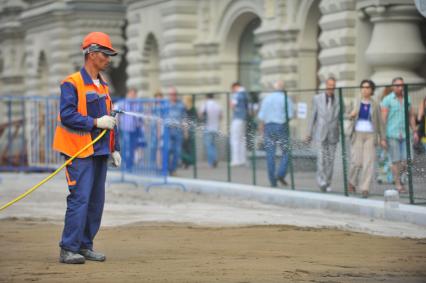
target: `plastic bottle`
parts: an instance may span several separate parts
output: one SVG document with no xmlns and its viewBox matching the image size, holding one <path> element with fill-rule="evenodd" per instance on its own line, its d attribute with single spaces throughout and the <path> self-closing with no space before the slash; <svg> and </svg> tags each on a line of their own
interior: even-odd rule
<svg viewBox="0 0 426 283">
<path fill-rule="evenodd" d="M 397 190 L 393 189 L 389 189 L 384 191 L 384 200 L 385 208 L 398 208 L 399 206 L 399 194 Z"/>
</svg>

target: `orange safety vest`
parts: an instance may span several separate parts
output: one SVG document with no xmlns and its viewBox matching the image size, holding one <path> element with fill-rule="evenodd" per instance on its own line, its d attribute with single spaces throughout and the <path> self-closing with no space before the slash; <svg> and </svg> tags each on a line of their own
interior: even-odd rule
<svg viewBox="0 0 426 283">
<path fill-rule="evenodd" d="M 58 123 L 56 127 L 53 143 L 53 149 L 68 156 L 72 156 L 92 141 L 91 133 L 72 129 L 62 124 L 60 114 L 58 114 Z M 87 116 L 86 92 L 97 92 L 99 96 L 101 94 L 106 95 L 106 104 L 107 114 L 110 115 L 112 102 L 109 93 L 108 86 L 102 85 L 98 88 L 93 84 L 89 85 L 85 85 L 84 81 L 79 70 L 65 79 L 61 84 L 67 82 L 71 83 L 76 88 L 78 97 L 77 111 L 83 116 Z M 84 158 L 94 154 L 93 144 L 77 156 L 79 158 Z M 110 132 L 110 151 L 113 152 L 114 146 L 114 134 L 112 129 Z"/>
</svg>

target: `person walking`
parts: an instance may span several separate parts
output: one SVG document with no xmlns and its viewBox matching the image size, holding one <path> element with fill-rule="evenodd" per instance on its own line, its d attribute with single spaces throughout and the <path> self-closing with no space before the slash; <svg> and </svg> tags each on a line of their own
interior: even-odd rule
<svg viewBox="0 0 426 283">
<path fill-rule="evenodd" d="M 316 180 L 319 187 L 322 192 L 328 192 L 332 191 L 331 184 L 333 172 L 333 168 L 336 148 L 339 141 L 339 115 L 340 107 L 339 102 L 335 97 L 334 93 L 336 85 L 336 78 L 331 77 L 326 80 L 326 91 L 313 97 L 312 110 L 312 114 L 308 126 L 308 131 L 307 142 L 314 140 L 319 148 L 317 159 L 317 169 Z"/>
<path fill-rule="evenodd" d="M 203 138 L 205 149 L 206 154 L 209 167 L 216 168 L 218 163 L 217 152 L 216 140 L 218 136 L 219 132 L 220 123 L 222 118 L 222 108 L 214 99 L 214 93 L 209 93 L 205 102 L 201 107 L 198 113 L 199 119 L 205 123 Z"/>
<path fill-rule="evenodd" d="M 239 166 L 246 165 L 247 162 L 246 157 L 246 124 L 248 109 L 248 99 L 246 90 L 237 82 L 233 83 L 231 88 L 233 93 L 230 104 L 231 108 L 233 112 L 233 116 L 231 124 L 230 140 L 231 146 L 231 166 Z"/>
<path fill-rule="evenodd" d="M 149 124 L 149 141 L 148 145 L 149 149 L 150 170 L 155 171 L 162 167 L 162 161 L 161 163 L 162 156 L 161 152 L 163 147 L 163 124 L 160 118 L 164 116 L 166 108 L 162 102 L 163 98 L 161 91 L 157 91 L 154 95 L 154 100 L 151 106 L 150 112 L 150 116 L 148 120 Z"/>
<path fill-rule="evenodd" d="M 258 120 L 257 118 L 259 110 L 260 104 L 259 97 L 259 93 L 257 92 L 250 92 L 249 96 L 247 120 L 246 133 L 247 149 L 251 151 L 256 150 L 257 142 L 257 138 L 256 134 L 258 131 Z"/>
<path fill-rule="evenodd" d="M 423 146 L 423 150 L 419 149 L 419 151 L 422 151 L 424 155 L 425 153 L 426 155 L 426 97 L 422 100 L 421 100 L 418 107 L 417 120 L 418 128 L 417 126 L 418 144 Z"/>
<path fill-rule="evenodd" d="M 258 117 L 260 122 L 259 125 L 259 131 L 264 137 L 268 175 L 269 180 L 272 187 L 277 187 L 277 180 L 281 182 L 282 185 L 286 186 L 285 176 L 286 176 L 288 161 L 289 138 L 288 127 L 289 119 L 293 118 L 293 105 L 292 100 L 288 97 L 284 91 L 284 82 L 280 80 L 274 83 L 274 87 L 275 91 L 269 94 L 262 100 Z M 278 172 L 275 172 L 276 145 L 280 147 L 282 154 L 279 165 Z M 285 101 L 287 98 L 287 107 L 285 107 Z"/>
<path fill-rule="evenodd" d="M 392 80 L 392 86 L 393 92 L 384 98 L 381 104 L 382 117 L 386 130 L 386 137 L 390 156 L 392 163 L 392 172 L 397 190 L 401 193 L 407 192 L 401 180 L 402 174 L 407 171 L 407 157 L 406 140 L 407 138 L 405 128 L 405 114 L 404 81 L 402 77 L 397 77 Z M 413 138 L 415 143 L 417 143 L 419 139 L 418 133 L 416 130 L 415 116 L 411 104 L 411 100 L 408 96 L 408 109 L 409 123 L 413 132 Z"/>
<path fill-rule="evenodd" d="M 360 187 L 363 198 L 367 198 L 369 193 L 371 181 L 374 174 L 374 165 L 376 153 L 375 146 L 379 140 L 381 145 L 385 150 L 387 146 L 385 134 L 384 124 L 382 120 L 380 109 L 380 104 L 372 99 L 375 89 L 375 85 L 373 81 L 365 79 L 360 83 L 361 92 L 361 96 L 355 99 L 354 107 L 350 113 L 350 117 L 354 123 L 351 132 L 351 163 L 349 175 L 349 192 L 355 193 L 358 182 L 358 177 L 360 177 Z"/>
<path fill-rule="evenodd" d="M 112 105 L 107 84 L 99 72 L 106 70 L 110 62 L 110 56 L 117 56 L 117 51 L 112 47 L 110 38 L 107 34 L 100 32 L 92 32 L 85 37 L 82 44 L 84 56 L 84 67 L 64 79 L 61 84 L 60 107 L 53 145 L 53 149 L 59 152 L 68 159 L 75 154 L 99 135 L 103 129 L 109 130 L 99 141 L 78 155 L 65 169 L 69 192 L 64 227 L 60 244 L 61 248 L 59 262 L 69 264 L 84 263 L 86 260 L 103 261 L 107 258 L 101 253 L 93 250 L 93 241 L 99 229 L 103 211 L 105 196 L 105 183 L 108 157 L 111 155 L 114 166 L 119 167 L 121 163 L 115 117 L 110 116 Z"/>
<path fill-rule="evenodd" d="M 177 92 L 176 88 L 172 87 L 169 90 L 169 98 L 170 106 L 168 116 L 168 120 L 166 123 L 169 133 L 169 169 L 170 175 L 175 176 L 177 168 L 181 160 L 182 145 L 183 139 L 183 122 L 185 115 L 185 107 L 181 100 L 177 99 Z"/>
<path fill-rule="evenodd" d="M 392 184 L 393 182 L 393 177 L 391 167 L 392 167 L 392 163 L 387 149 L 386 150 L 381 147 L 380 147 L 377 154 L 378 154 L 378 165 L 377 180 L 379 184 Z M 384 87 L 380 96 L 380 103 L 382 102 L 385 97 L 389 95 L 392 91 L 392 87 L 391 86 L 388 86 Z"/>
<path fill-rule="evenodd" d="M 198 122 L 197 110 L 193 102 L 193 97 L 190 95 L 185 95 L 183 98 L 183 103 L 185 107 L 185 114 L 184 118 L 185 124 L 183 131 L 184 138 L 183 139 L 181 158 L 183 166 L 186 170 L 190 166 L 195 164 L 195 146 L 196 130 Z"/>
</svg>

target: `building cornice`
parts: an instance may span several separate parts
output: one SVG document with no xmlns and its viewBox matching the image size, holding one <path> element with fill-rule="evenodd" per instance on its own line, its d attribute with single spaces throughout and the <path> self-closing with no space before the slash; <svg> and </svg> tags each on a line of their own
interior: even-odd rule
<svg viewBox="0 0 426 283">
<path fill-rule="evenodd" d="M 131 9 L 133 10 L 138 9 L 150 7 L 150 6 L 161 5 L 165 3 L 172 1 L 170 0 L 141 0 L 143 1 L 137 0 L 124 0 L 123 3 L 127 7 L 131 5 Z"/>
<path fill-rule="evenodd" d="M 63 21 L 63 17 L 67 17 L 73 15 L 77 15 L 81 13 L 87 14 L 92 13 L 96 16 L 96 14 L 102 15 L 102 18 L 105 18 L 105 13 L 124 15 L 126 11 L 125 6 L 121 4 L 121 1 L 117 1 L 106 3 L 95 1 L 79 1 L 59 2 L 55 1 L 46 3 L 43 5 L 36 6 L 25 11 L 21 14 L 20 18 L 22 25 L 26 28 L 48 24 L 52 23 L 52 19 Z"/>
</svg>

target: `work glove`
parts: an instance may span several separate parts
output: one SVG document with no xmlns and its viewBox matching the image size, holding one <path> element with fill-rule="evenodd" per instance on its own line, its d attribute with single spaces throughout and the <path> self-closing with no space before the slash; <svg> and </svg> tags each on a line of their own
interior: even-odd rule
<svg viewBox="0 0 426 283">
<path fill-rule="evenodd" d="M 96 127 L 104 129 L 109 129 L 109 130 L 113 129 L 116 124 L 116 118 L 108 115 L 105 115 L 97 119 L 96 120 Z"/>
<path fill-rule="evenodd" d="M 119 152 L 118 151 L 114 151 L 111 155 L 112 161 L 113 166 L 116 167 L 120 167 L 121 163 L 121 156 Z"/>
</svg>

